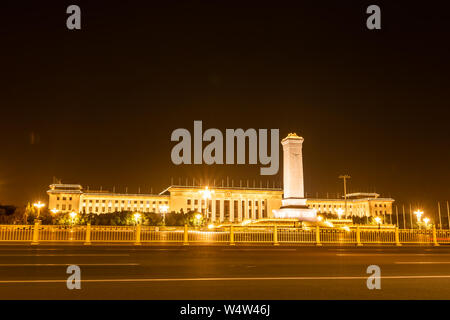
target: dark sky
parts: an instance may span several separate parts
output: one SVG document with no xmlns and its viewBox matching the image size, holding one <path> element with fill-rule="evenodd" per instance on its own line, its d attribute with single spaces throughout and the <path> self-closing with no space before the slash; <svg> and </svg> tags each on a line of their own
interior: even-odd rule
<svg viewBox="0 0 450 320">
<path fill-rule="evenodd" d="M 305 188 L 310 195 L 341 192 L 342 184 L 337 177 L 344 172 L 351 175 L 349 191 L 375 191 L 404 203 L 423 206 L 428 210 L 434 209 L 437 201 L 450 199 L 450 158 L 449 125 L 450 91 L 449 12 L 442 1 L 414 4 L 410 1 L 222 1 L 193 1 L 2 1 L 0 36 L 1 41 L 0 150 L 0 203 L 21 204 L 41 198 L 47 200 L 45 193 L 54 175 L 68 183 L 79 183 L 92 189 L 116 187 L 116 191 L 136 192 L 161 191 L 170 183 L 170 178 L 239 179 L 275 180 L 281 184 L 282 170 L 274 177 L 259 177 L 259 165 L 174 166 L 170 161 L 171 131 L 181 127 L 193 131 L 193 120 L 203 120 L 203 128 L 279 128 L 281 137 L 295 131 L 305 138 L 304 147 Z M 66 30 L 66 6 L 77 3 L 82 9 L 82 31 Z M 372 31 L 366 29 L 366 6 L 378 3 L 382 13 L 382 30 Z"/>
</svg>

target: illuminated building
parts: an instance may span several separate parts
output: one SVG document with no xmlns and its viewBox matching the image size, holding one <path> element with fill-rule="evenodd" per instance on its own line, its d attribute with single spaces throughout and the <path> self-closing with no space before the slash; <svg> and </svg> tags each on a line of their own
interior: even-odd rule
<svg viewBox="0 0 450 320">
<path fill-rule="evenodd" d="M 60 213 L 76 212 L 101 214 L 106 213 L 130 211 L 137 212 L 150 212 L 161 213 L 160 206 L 169 205 L 168 212 L 186 213 L 192 211 L 197 211 L 209 216 L 213 222 L 239 222 L 251 219 L 273 218 L 273 211 L 278 209 L 282 206 L 283 190 L 275 188 L 212 187 L 211 199 L 204 199 L 201 191 L 206 187 L 199 186 L 170 186 L 159 194 L 138 194 L 116 193 L 105 191 L 94 191 L 84 190 L 81 185 L 61 184 L 52 184 L 47 192 L 49 196 L 49 209 L 57 209 Z M 394 200 L 390 198 L 381 198 L 375 193 L 354 193 L 347 195 L 347 208 L 349 216 L 369 216 L 388 215 L 392 214 L 392 204 Z M 315 209 L 318 214 L 337 214 L 338 209 L 345 209 L 345 199 L 318 199 L 308 198 L 305 204 L 311 209 Z M 205 209 L 208 203 L 208 210 Z"/>
</svg>

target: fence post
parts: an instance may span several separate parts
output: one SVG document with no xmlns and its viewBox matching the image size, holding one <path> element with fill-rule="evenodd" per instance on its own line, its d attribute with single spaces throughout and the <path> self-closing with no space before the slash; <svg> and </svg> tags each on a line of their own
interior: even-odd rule
<svg viewBox="0 0 450 320">
<path fill-rule="evenodd" d="M 316 227 L 316 246 L 322 246 L 320 238 L 320 228 L 318 224 Z"/>
<path fill-rule="evenodd" d="M 363 244 L 362 245 L 361 240 L 360 227 L 358 224 L 356 231 L 356 240 L 357 244 L 355 245 L 359 246 L 362 246 Z"/>
<path fill-rule="evenodd" d="M 396 246 L 402 246 L 402 244 L 400 242 L 399 232 L 399 228 L 397 226 L 395 229 L 395 240 Z"/>
<path fill-rule="evenodd" d="M 136 227 L 135 234 L 136 236 L 135 243 L 133 244 L 137 245 L 141 245 L 141 224 L 137 224 Z"/>
<path fill-rule="evenodd" d="M 186 223 L 184 226 L 184 238 L 183 245 L 189 245 L 188 238 L 188 227 Z"/>
<path fill-rule="evenodd" d="M 439 246 L 439 242 L 438 244 L 437 239 L 436 228 L 434 224 L 433 227 L 432 231 L 433 237 L 433 245 L 435 246 Z"/>
<path fill-rule="evenodd" d="M 85 245 L 91 245 L 91 223 L 89 223 L 91 222 L 87 223 L 86 230 L 86 238 L 84 244 Z"/>
<path fill-rule="evenodd" d="M 232 224 L 230 227 L 230 245 L 233 246 L 235 245 L 234 238 L 234 227 Z"/>
<path fill-rule="evenodd" d="M 33 230 L 33 239 L 31 243 L 31 245 L 38 245 L 39 243 L 39 230 L 40 220 L 35 220 L 35 222 Z"/>
<path fill-rule="evenodd" d="M 274 225 L 273 234 L 273 244 L 274 246 L 278 246 L 279 245 L 278 238 L 277 225 Z"/>
</svg>

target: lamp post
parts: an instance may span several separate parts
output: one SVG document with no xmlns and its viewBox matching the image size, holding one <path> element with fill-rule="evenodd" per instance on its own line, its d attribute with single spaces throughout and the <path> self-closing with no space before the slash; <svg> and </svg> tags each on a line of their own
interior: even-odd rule
<svg viewBox="0 0 450 320">
<path fill-rule="evenodd" d="M 169 207 L 170 206 L 164 205 L 160 205 L 159 208 L 160 212 L 164 213 L 163 214 L 163 225 L 165 225 L 165 216 L 168 211 Z"/>
<path fill-rule="evenodd" d="M 206 208 L 205 209 L 205 214 L 207 218 L 208 219 L 209 219 L 208 210 L 209 205 L 208 201 L 211 199 L 211 195 L 214 193 L 214 190 L 210 190 L 207 185 L 205 188 L 205 189 L 200 191 L 201 195 L 202 193 L 202 197 L 205 201 Z"/>
<path fill-rule="evenodd" d="M 37 208 L 38 212 L 36 219 L 37 220 L 38 220 L 40 216 L 40 212 L 41 208 L 45 206 L 45 204 L 40 202 L 41 201 L 37 201 L 39 202 L 32 204 Z"/>
<path fill-rule="evenodd" d="M 136 224 L 139 224 L 141 218 L 141 214 L 139 213 L 135 213 L 133 216 L 134 219 Z"/>
<path fill-rule="evenodd" d="M 423 220 L 425 224 L 425 229 L 427 229 L 428 224 L 430 220 L 429 218 L 425 217 Z"/>
<path fill-rule="evenodd" d="M 72 224 L 73 226 L 76 216 L 77 218 L 77 213 L 73 211 L 73 212 L 70 213 L 70 216 L 72 220 Z"/>
<path fill-rule="evenodd" d="M 339 220 L 340 220 L 342 215 L 344 211 L 342 208 L 339 208 L 336 210 L 338 215 Z"/>
<path fill-rule="evenodd" d="M 200 222 L 202 218 L 202 214 L 198 213 L 195 215 L 195 218 L 197 223 L 195 224 L 200 225 Z"/>
<path fill-rule="evenodd" d="M 418 209 L 419 210 L 414 211 L 415 216 L 416 215 L 419 227 L 420 230 L 421 224 L 421 218 L 424 212 L 422 210 Z"/>
<path fill-rule="evenodd" d="M 52 214 L 52 224 L 54 224 L 54 220 L 55 216 L 59 211 L 59 210 L 55 208 L 50 210 Z"/>
<path fill-rule="evenodd" d="M 346 180 L 352 178 L 348 175 L 340 175 L 339 178 L 342 179 L 343 179 L 344 188 L 344 192 L 345 208 L 345 216 L 347 216 L 347 199 L 346 184 Z"/>
<path fill-rule="evenodd" d="M 375 217 L 375 220 L 378 225 L 378 229 L 382 228 L 381 227 L 381 218 L 379 217 Z"/>
</svg>

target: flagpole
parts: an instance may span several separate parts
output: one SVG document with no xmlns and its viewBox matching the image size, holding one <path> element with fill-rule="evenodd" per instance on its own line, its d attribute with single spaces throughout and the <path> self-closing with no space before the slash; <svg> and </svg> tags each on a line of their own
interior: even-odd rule
<svg viewBox="0 0 450 320">
<path fill-rule="evenodd" d="M 447 200 L 447 208 L 448 222 L 448 228 L 450 231 L 450 212 L 449 203 Z"/>
<path fill-rule="evenodd" d="M 403 228 L 406 229 L 406 222 L 405 213 L 405 209 L 404 204 L 402 204 L 403 218 L 403 223 L 404 221 Z"/>
<path fill-rule="evenodd" d="M 398 218 L 398 207 L 396 204 L 396 226 L 399 227 Z"/>
<path fill-rule="evenodd" d="M 412 208 L 411 204 L 409 204 L 410 210 L 409 209 L 410 215 L 411 229 L 413 229 L 413 223 L 412 212 Z"/>
<path fill-rule="evenodd" d="M 438 202 L 438 206 L 439 222 L 439 229 L 442 230 L 442 226 L 441 213 L 440 206 L 440 202 Z"/>
</svg>

